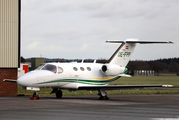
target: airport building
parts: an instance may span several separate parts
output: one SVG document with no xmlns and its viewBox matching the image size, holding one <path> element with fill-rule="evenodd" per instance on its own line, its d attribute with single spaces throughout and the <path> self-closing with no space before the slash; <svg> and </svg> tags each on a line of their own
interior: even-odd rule
<svg viewBox="0 0 179 120">
<path fill-rule="evenodd" d="M 3 82 L 3 79 L 10 79 L 17 80 L 17 75 L 18 69 L 20 66 L 20 18 L 21 4 L 20 6 L 21 1 L 19 0 L 0 0 L 0 96 L 16 96 L 17 94 L 17 83 L 9 82 Z"/>
</svg>

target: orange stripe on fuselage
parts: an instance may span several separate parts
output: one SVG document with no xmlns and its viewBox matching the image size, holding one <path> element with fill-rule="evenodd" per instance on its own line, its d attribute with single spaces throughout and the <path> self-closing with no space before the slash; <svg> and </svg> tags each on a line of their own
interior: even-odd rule
<svg viewBox="0 0 179 120">
<path fill-rule="evenodd" d="M 111 76 L 113 77 L 103 78 L 92 78 L 90 79 L 97 80 L 108 80 L 113 78 L 117 76 Z"/>
</svg>

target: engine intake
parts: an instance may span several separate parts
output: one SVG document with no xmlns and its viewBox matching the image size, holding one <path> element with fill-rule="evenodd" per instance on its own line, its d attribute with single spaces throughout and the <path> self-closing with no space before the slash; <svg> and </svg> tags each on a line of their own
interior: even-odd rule
<svg viewBox="0 0 179 120">
<path fill-rule="evenodd" d="M 101 71 L 104 75 L 111 76 L 115 76 L 120 74 L 124 72 L 125 68 L 123 67 L 117 66 L 119 65 L 109 64 L 105 64 L 101 67 Z"/>
</svg>

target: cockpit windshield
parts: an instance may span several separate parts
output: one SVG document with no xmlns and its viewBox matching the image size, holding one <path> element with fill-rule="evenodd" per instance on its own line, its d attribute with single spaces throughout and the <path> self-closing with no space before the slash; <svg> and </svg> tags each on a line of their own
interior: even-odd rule
<svg viewBox="0 0 179 120">
<path fill-rule="evenodd" d="M 41 64 L 40 66 L 35 69 L 36 70 L 40 70 L 44 65 L 45 64 Z"/>
<path fill-rule="evenodd" d="M 48 70 L 54 72 L 55 74 L 57 70 L 55 65 L 46 64 L 41 70 Z"/>
</svg>

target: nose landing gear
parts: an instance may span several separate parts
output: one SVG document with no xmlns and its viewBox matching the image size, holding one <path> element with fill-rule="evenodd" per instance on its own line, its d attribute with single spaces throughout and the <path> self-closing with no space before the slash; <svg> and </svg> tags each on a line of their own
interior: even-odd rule
<svg viewBox="0 0 179 120">
<path fill-rule="evenodd" d="M 40 100 L 41 98 L 40 96 L 39 98 L 37 91 L 34 91 L 34 93 L 32 97 L 30 97 L 30 100 Z"/>
</svg>

